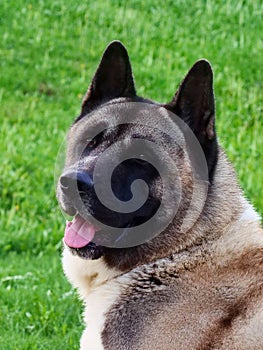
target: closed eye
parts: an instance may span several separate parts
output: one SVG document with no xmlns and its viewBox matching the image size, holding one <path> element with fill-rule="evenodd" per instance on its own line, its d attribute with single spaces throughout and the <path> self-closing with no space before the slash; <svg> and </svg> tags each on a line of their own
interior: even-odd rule
<svg viewBox="0 0 263 350">
<path fill-rule="evenodd" d="M 97 144 L 97 140 L 96 139 L 92 139 L 94 140 L 89 141 L 87 146 L 87 150 L 88 148 L 90 150 L 95 148 Z"/>
<path fill-rule="evenodd" d="M 91 151 L 97 147 L 100 143 L 102 141 L 103 135 L 105 133 L 101 132 L 100 133 L 96 135 L 93 139 L 86 141 L 88 142 L 86 148 L 87 151 Z"/>
</svg>

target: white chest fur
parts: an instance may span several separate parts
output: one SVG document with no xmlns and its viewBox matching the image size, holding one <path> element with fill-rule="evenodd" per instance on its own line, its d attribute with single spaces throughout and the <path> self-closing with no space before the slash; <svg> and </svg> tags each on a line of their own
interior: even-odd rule
<svg viewBox="0 0 263 350">
<path fill-rule="evenodd" d="M 65 248 L 63 254 L 63 268 L 67 277 L 74 287 L 77 288 L 79 293 L 85 304 L 84 320 L 87 325 L 81 339 L 81 350 L 103 350 L 101 335 L 101 333 L 104 327 L 106 313 L 116 301 L 121 292 L 121 285 L 114 277 L 121 273 L 117 270 L 108 268 L 102 258 L 97 260 L 85 260 L 71 254 L 67 248 Z"/>
<path fill-rule="evenodd" d="M 87 326 L 82 336 L 81 341 L 81 350 L 102 350 L 104 349 L 102 344 L 101 333 L 104 327 L 105 321 L 105 316 L 108 310 L 114 305 L 118 298 L 121 292 L 120 285 L 114 281 L 110 281 L 91 292 L 87 298 L 85 298 L 85 303 L 86 305 L 84 315 L 84 320 Z"/>
</svg>

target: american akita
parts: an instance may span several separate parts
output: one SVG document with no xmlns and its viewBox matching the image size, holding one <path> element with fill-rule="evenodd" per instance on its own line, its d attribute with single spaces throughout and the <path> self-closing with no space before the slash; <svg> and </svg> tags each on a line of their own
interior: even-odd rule
<svg viewBox="0 0 263 350">
<path fill-rule="evenodd" d="M 260 226 L 260 218 L 245 198 L 237 182 L 235 172 L 217 141 L 215 126 L 215 114 L 213 88 L 213 74 L 209 63 L 205 60 L 197 61 L 188 73 L 171 102 L 167 104 L 159 104 L 137 96 L 127 51 L 120 42 L 114 41 L 107 47 L 83 102 L 80 116 L 75 121 L 68 132 L 67 153 L 65 168 L 58 184 L 57 195 L 62 208 L 67 213 L 75 216 L 73 223 L 67 223 L 64 240 L 63 265 L 66 276 L 79 293 L 85 304 L 84 320 L 87 325 L 81 339 L 81 350 L 142 350 L 155 349 L 159 350 L 214 349 L 242 350 L 263 349 L 263 232 Z M 168 174 L 171 185 L 168 192 L 180 193 L 175 215 L 162 231 L 141 243 L 119 247 L 107 243 L 107 233 L 105 231 L 99 245 L 95 238 L 100 232 L 99 222 L 105 225 L 119 228 L 123 232 L 130 227 L 138 227 L 154 216 L 161 204 L 164 189 L 158 170 L 142 157 L 134 157 L 120 161 L 121 150 L 117 147 L 113 148 L 108 159 L 121 163 L 112 173 L 111 188 L 117 198 L 124 203 L 131 199 L 131 184 L 137 179 L 141 179 L 148 184 L 148 199 L 138 210 L 123 213 L 109 209 L 98 198 L 94 186 L 94 168 L 97 161 L 110 145 L 117 144 L 121 140 L 126 152 L 133 138 L 155 142 L 163 151 L 163 160 L 169 168 L 168 156 L 174 162 Z M 194 189 L 192 171 L 184 140 L 178 145 L 177 139 L 183 138 L 173 120 L 174 113 L 190 127 L 202 150 L 207 168 L 207 191 L 201 209 L 196 217 L 196 205 L 190 205 Z M 139 103 L 150 107 L 134 115 L 134 123 L 111 123 L 130 108 L 130 103 Z M 196 218 L 184 231 L 182 223 L 186 212 Z M 174 136 L 168 137 L 161 130 L 164 123 Z M 169 201 L 165 208 L 168 213 L 174 208 L 175 202 Z M 84 207 L 89 211 L 90 219 L 81 213 Z"/>
</svg>

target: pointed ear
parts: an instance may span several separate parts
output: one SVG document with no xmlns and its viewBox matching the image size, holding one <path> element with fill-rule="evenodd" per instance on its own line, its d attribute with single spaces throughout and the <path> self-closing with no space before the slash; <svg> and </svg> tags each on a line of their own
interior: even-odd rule
<svg viewBox="0 0 263 350">
<path fill-rule="evenodd" d="M 174 113 L 181 117 L 193 130 L 197 137 L 201 134 L 211 141 L 215 136 L 215 110 L 213 88 L 213 74 L 212 69 L 208 61 L 202 59 L 196 62 L 190 70 L 181 84 L 180 87 L 171 103 L 167 104 L 167 108 L 171 109 Z"/>
<path fill-rule="evenodd" d="M 179 88 L 172 101 L 168 104 L 164 106 L 182 119 L 190 126 L 201 145 L 204 151 L 207 161 L 209 173 L 216 163 L 217 159 L 217 145 L 215 125 L 215 106 L 213 88 L 213 73 L 209 62 L 203 59 L 201 59 L 195 63 L 186 76 Z"/>
<path fill-rule="evenodd" d="M 131 65 L 130 63 L 128 54 L 126 49 L 120 41 L 113 41 L 108 46 L 104 52 L 100 63 L 94 76 L 91 84 L 83 100 L 82 107 L 82 114 L 87 113 L 97 106 L 114 98 L 121 97 L 131 97 L 136 95 L 132 73 Z"/>
</svg>

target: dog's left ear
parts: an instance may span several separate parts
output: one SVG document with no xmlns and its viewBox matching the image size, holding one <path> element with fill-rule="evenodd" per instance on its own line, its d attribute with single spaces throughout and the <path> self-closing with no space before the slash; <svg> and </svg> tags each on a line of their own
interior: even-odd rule
<svg viewBox="0 0 263 350">
<path fill-rule="evenodd" d="M 181 84 L 171 103 L 167 104 L 166 107 L 182 118 L 191 128 L 198 138 L 203 136 L 210 140 L 211 140 L 216 136 L 215 131 L 215 109 L 213 89 L 213 74 L 212 69 L 208 61 L 203 59 L 196 62 L 190 70 Z"/>
<path fill-rule="evenodd" d="M 107 47 L 104 52 L 100 63 L 94 76 L 91 84 L 83 100 L 81 113 L 83 116 L 101 104 L 118 97 L 132 97 L 136 95 L 131 66 L 128 54 L 126 49 L 122 43 L 118 41 L 113 41 Z"/>
<path fill-rule="evenodd" d="M 213 74 L 211 66 L 209 62 L 203 59 L 201 59 L 195 63 L 186 76 L 179 88 L 172 101 L 164 106 L 166 108 L 176 114 L 190 126 L 202 147 L 207 161 L 209 173 L 211 173 L 216 163 L 218 150 L 217 145 L 215 125 L 215 106 L 213 88 Z"/>
</svg>

